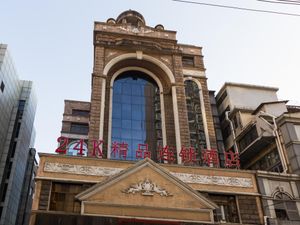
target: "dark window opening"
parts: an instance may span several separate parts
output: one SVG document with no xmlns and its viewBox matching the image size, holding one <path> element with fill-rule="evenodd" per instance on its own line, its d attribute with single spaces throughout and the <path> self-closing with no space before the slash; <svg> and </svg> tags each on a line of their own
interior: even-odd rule
<svg viewBox="0 0 300 225">
<path fill-rule="evenodd" d="M 23 111 L 25 106 L 26 101 L 24 100 L 19 100 L 18 110 Z"/>
<path fill-rule="evenodd" d="M 194 66 L 194 57 L 192 56 L 182 56 L 182 64 L 185 66 Z"/>
<path fill-rule="evenodd" d="M 11 153 L 10 157 L 13 158 L 14 157 L 17 144 L 17 143 L 18 142 L 14 141 L 12 146 L 11 149 Z"/>
<path fill-rule="evenodd" d="M 4 90 L 5 86 L 3 81 L 1 81 L 0 89 L 3 94 Z"/>
<path fill-rule="evenodd" d="M 22 119 L 23 114 L 25 106 L 26 101 L 24 100 L 19 100 L 18 111 L 18 118 L 21 119 Z"/>
<path fill-rule="evenodd" d="M 9 179 L 11 172 L 12 167 L 12 163 L 10 160 L 6 173 L 6 179 Z"/>
<path fill-rule="evenodd" d="M 89 128 L 88 124 L 80 123 L 71 123 L 70 133 L 81 134 L 87 135 L 89 130 Z"/>
<path fill-rule="evenodd" d="M 72 115 L 77 116 L 84 116 L 88 117 L 90 113 L 90 111 L 86 110 L 72 109 Z"/>
<path fill-rule="evenodd" d="M 16 138 L 20 137 L 19 136 L 20 129 L 21 127 L 21 123 L 18 123 L 16 128 L 15 137 Z"/>
<path fill-rule="evenodd" d="M 8 185 L 6 182 L 3 187 L 3 190 L 1 196 L 1 202 L 4 202 L 5 200 L 7 189 Z"/>
<path fill-rule="evenodd" d="M 288 220 L 288 218 L 286 210 L 282 209 L 275 209 L 276 217 L 281 220 Z"/>
</svg>

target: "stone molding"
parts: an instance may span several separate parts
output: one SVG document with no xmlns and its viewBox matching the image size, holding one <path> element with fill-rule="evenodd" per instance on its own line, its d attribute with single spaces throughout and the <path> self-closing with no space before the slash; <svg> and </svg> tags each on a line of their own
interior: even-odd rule
<svg viewBox="0 0 300 225">
<path fill-rule="evenodd" d="M 183 69 L 182 71 L 184 75 L 185 76 L 200 77 L 206 77 L 205 72 L 203 71 L 195 70 L 187 69 Z"/>
<path fill-rule="evenodd" d="M 212 185 L 231 186 L 238 187 L 249 188 L 253 187 L 252 179 L 250 178 L 233 177 L 217 176 L 211 176 L 194 174 L 182 173 L 170 173 L 173 175 L 178 178 L 182 181 L 186 183 L 195 184 L 207 184 Z"/>
<path fill-rule="evenodd" d="M 120 168 L 104 167 L 93 166 L 77 165 L 59 163 L 45 162 L 44 168 L 44 172 L 64 173 L 80 175 L 100 176 L 111 176 L 117 174 L 123 170 L 123 169 Z"/>
<path fill-rule="evenodd" d="M 201 184 L 214 185 L 227 186 L 247 188 L 253 188 L 253 183 L 251 178 L 236 177 L 218 176 L 212 176 L 195 174 L 185 173 L 177 173 L 171 172 L 171 174 L 179 179 L 185 183 L 190 184 Z M 45 162 L 43 171 L 46 172 L 61 173 L 65 173 L 77 175 L 102 176 L 111 176 L 119 173 L 125 169 L 120 168 L 104 167 L 95 166 L 79 165 L 74 165 L 70 164 L 60 163 Z"/>
</svg>

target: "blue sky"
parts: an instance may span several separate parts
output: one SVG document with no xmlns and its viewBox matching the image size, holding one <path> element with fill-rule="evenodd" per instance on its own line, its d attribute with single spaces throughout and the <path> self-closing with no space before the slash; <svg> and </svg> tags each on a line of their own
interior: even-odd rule
<svg viewBox="0 0 300 225">
<path fill-rule="evenodd" d="M 203 47 L 204 62 L 207 69 L 208 85 L 210 89 L 218 91 L 224 82 L 236 82 L 279 87 L 278 99 L 289 100 L 300 105 L 299 79 L 300 71 L 300 17 L 284 16 L 250 12 L 179 3 L 169 0 L 120 0 L 100 1 L 90 0 L 86 1 L 74 0 L 46 0 L 42 1 L 34 0 L 21 1 L 11 0 L 0 2 L 0 43 L 8 44 L 20 78 L 33 81 L 38 98 L 38 107 L 35 124 L 37 132 L 36 147 L 38 152 L 54 152 L 56 145 L 56 140 L 60 133 L 64 103 L 64 99 L 69 99 L 90 101 L 91 77 L 93 62 L 93 21 L 105 21 L 111 17 L 115 18 L 122 12 L 129 9 L 137 10 L 144 16 L 147 25 L 153 27 L 158 24 L 163 24 L 166 30 L 176 30 L 178 43 L 191 44 Z M 292 6 L 264 3 L 253 0 L 198 0 L 205 2 L 296 13 L 300 14 L 300 6 Z"/>
</svg>

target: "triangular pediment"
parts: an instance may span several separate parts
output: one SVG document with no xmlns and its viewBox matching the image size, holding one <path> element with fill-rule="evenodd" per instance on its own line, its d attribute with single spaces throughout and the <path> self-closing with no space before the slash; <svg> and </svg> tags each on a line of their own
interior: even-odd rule
<svg viewBox="0 0 300 225">
<path fill-rule="evenodd" d="M 147 218 L 152 218 L 157 220 L 164 219 L 212 223 L 213 221 L 213 216 L 212 212 L 217 206 L 212 202 L 175 177 L 166 170 L 148 158 L 137 163 L 133 166 L 110 178 L 93 186 L 85 191 L 76 196 L 82 203 L 82 214 L 91 215 L 98 215 Z"/>
</svg>

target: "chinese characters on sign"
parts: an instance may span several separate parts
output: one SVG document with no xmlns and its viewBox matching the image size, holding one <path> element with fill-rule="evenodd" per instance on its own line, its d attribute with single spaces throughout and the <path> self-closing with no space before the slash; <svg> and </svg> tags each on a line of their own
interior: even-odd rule
<svg viewBox="0 0 300 225">
<path fill-rule="evenodd" d="M 219 152 L 215 149 L 202 149 L 201 154 L 197 153 L 196 149 L 192 147 L 182 147 L 179 156 L 183 164 L 188 165 L 199 165 L 211 167 L 219 167 L 220 163 L 219 156 Z M 159 146 L 157 150 L 157 158 L 159 162 L 168 163 L 176 163 L 176 149 L 171 146 Z M 111 156 L 115 159 L 125 160 L 128 159 L 129 148 L 126 142 L 117 143 L 119 142 L 113 142 L 111 148 Z M 227 168 L 240 168 L 240 162 L 238 153 L 235 153 L 231 151 L 226 151 L 228 152 L 224 152 L 224 166 Z M 153 152 L 149 151 L 148 144 L 138 144 L 137 148 L 135 151 L 135 159 L 138 160 L 153 157 Z M 81 140 L 73 140 L 72 151 L 76 150 L 77 156 L 83 156 L 87 154 L 87 146 L 84 140 L 80 139 Z M 91 151 L 93 157 L 104 158 L 103 149 L 104 140 L 93 140 L 91 144 L 93 148 L 92 153 Z M 60 137 L 56 140 L 59 144 L 59 147 L 54 151 L 60 154 L 67 154 L 69 149 L 70 139 L 66 137 Z"/>
</svg>

